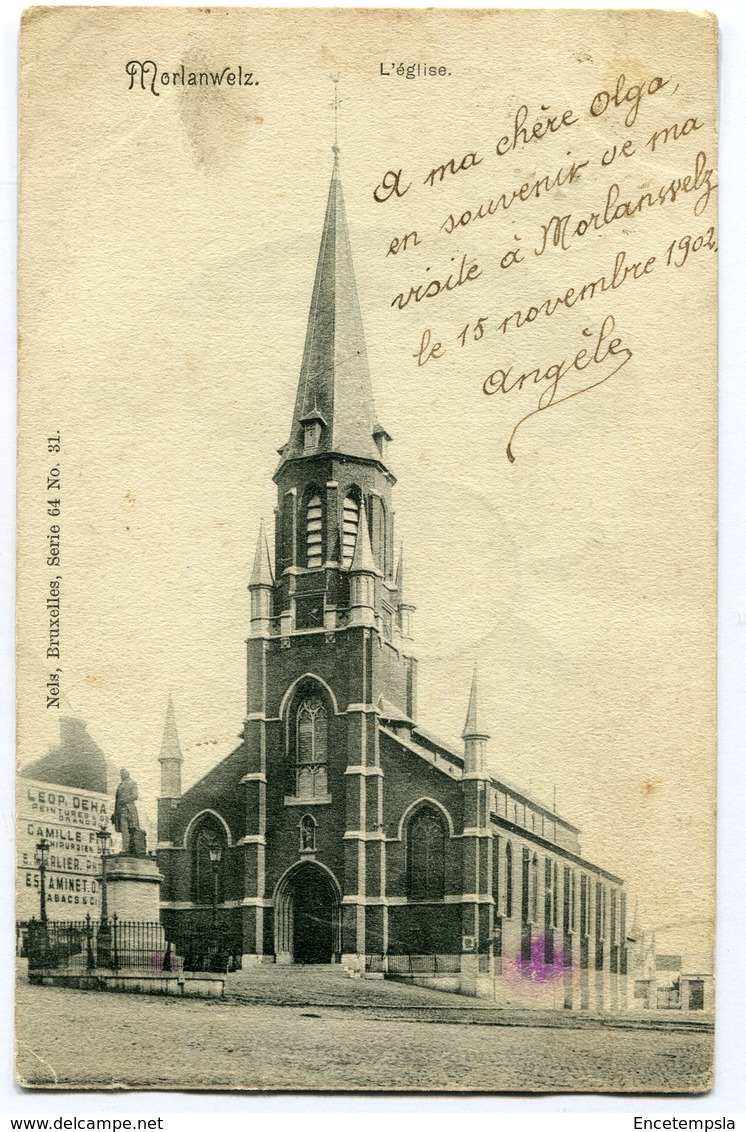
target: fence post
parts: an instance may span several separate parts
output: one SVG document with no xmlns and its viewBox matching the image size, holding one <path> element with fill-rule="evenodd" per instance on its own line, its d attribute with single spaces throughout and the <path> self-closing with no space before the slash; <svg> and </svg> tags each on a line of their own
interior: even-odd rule
<svg viewBox="0 0 746 1132">
<path fill-rule="evenodd" d="M 118 932 L 118 918 L 115 911 L 112 918 L 113 951 L 112 962 L 112 970 L 119 970 L 118 949 L 118 942 L 117 938 Z"/>
<path fill-rule="evenodd" d="M 36 919 L 33 915 L 28 923 L 27 931 L 26 948 L 28 959 L 28 963 L 29 971 L 36 963 L 35 953 Z"/>
<path fill-rule="evenodd" d="M 90 915 L 89 912 L 86 916 L 85 930 L 86 940 L 86 946 L 87 966 L 88 970 L 93 970 L 95 966 L 92 942 L 93 932 Z"/>
</svg>

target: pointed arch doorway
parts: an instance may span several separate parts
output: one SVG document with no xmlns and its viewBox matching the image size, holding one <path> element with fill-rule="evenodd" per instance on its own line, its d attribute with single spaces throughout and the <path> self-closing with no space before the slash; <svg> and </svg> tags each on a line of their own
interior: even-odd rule
<svg viewBox="0 0 746 1132">
<path fill-rule="evenodd" d="M 315 862 L 303 862 L 291 868 L 278 883 L 274 900 L 275 924 L 275 954 L 277 963 L 326 964 L 338 961 L 341 946 L 340 890 L 333 875 Z"/>
</svg>

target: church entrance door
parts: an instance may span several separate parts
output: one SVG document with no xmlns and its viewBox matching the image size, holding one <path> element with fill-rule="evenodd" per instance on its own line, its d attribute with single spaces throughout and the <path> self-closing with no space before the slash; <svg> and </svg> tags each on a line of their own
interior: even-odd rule
<svg viewBox="0 0 746 1132">
<path fill-rule="evenodd" d="M 331 877 L 325 870 L 309 861 L 293 869 L 279 885 L 275 901 L 276 927 L 276 954 L 279 961 L 290 961 L 300 964 L 327 964 L 333 962 L 339 951 L 340 923 L 338 891 Z"/>
<path fill-rule="evenodd" d="M 334 919 L 335 905 L 334 894 L 330 884 L 321 871 L 310 866 L 298 870 L 294 886 L 294 908 L 293 955 L 296 963 L 331 963 L 334 951 Z"/>
</svg>

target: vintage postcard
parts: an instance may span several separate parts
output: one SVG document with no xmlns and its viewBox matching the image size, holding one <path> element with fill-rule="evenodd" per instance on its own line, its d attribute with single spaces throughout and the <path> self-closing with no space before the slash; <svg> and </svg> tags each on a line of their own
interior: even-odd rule
<svg viewBox="0 0 746 1132">
<path fill-rule="evenodd" d="M 25 1087 L 254 1090 L 705 1092 L 713 1082 L 716 492 L 717 20 L 694 12 L 36 7 L 26 11 L 21 32 L 17 919 L 17 1078 Z"/>
</svg>

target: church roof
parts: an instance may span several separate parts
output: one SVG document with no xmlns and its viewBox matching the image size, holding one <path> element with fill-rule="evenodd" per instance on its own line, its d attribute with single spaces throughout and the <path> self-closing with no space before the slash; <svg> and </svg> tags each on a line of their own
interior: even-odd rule
<svg viewBox="0 0 746 1132">
<path fill-rule="evenodd" d="M 382 695 L 378 699 L 378 707 L 381 718 L 394 722 L 409 724 L 414 726 L 414 721 L 402 710 Z"/>
<path fill-rule="evenodd" d="M 172 760 L 183 760 L 176 724 L 173 697 L 169 694 L 168 704 L 161 747 L 159 761 Z"/>
<path fill-rule="evenodd" d="M 319 443 L 311 454 L 327 452 L 383 462 L 375 435 L 389 436 L 379 423 L 375 409 L 347 226 L 336 145 L 335 155 L 308 322 L 305 344 L 289 442 L 281 450 L 282 462 L 309 454 L 304 448 L 304 421 L 317 420 L 324 424 Z"/>
<path fill-rule="evenodd" d="M 551 818 L 566 829 L 577 834 L 581 833 L 580 829 L 556 813 L 554 809 L 519 787 L 503 776 L 498 777 L 492 774 L 491 779 L 492 784 L 496 789 L 507 792 L 512 798 L 526 803 L 538 811 Z M 459 767 L 463 767 L 463 754 L 457 745 L 438 736 L 418 722 L 413 732 L 412 742 L 416 744 L 424 744 L 432 750 L 436 750 L 442 757 L 450 757 Z"/>
</svg>

